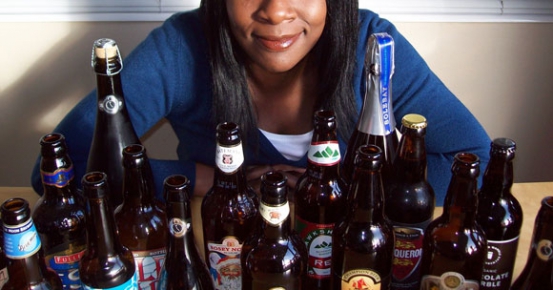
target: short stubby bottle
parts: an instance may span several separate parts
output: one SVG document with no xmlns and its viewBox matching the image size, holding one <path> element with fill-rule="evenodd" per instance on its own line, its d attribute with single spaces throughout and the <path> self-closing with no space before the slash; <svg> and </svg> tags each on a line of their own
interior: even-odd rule
<svg viewBox="0 0 553 290">
<path fill-rule="evenodd" d="M 46 134 L 40 139 L 41 155 L 40 170 L 44 192 L 35 205 L 32 214 L 36 228 L 41 238 L 46 260 L 48 266 L 56 271 L 62 280 L 64 289 L 81 289 L 81 283 L 78 272 L 79 262 L 86 248 L 86 227 L 84 198 L 77 190 L 73 164 L 68 152 L 64 136 L 58 133 Z"/>
</svg>

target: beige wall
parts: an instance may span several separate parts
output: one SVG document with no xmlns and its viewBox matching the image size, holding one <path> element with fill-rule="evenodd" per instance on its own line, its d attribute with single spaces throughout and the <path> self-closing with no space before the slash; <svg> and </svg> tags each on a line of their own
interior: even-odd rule
<svg viewBox="0 0 553 290">
<path fill-rule="evenodd" d="M 553 24 L 473 23 L 397 23 L 398 27 L 420 52 L 434 70 L 451 89 L 470 109 L 482 123 L 491 137 L 507 136 L 516 140 L 519 148 L 515 165 L 515 181 L 553 181 L 553 136 L 551 132 L 553 99 Z M 0 150 L 1 154 L 0 177 L 0 186 L 29 186 L 30 172 L 39 151 L 38 139 L 44 134 L 50 132 L 71 107 L 83 97 L 96 83 L 90 68 L 90 50 L 93 40 L 102 37 L 109 37 L 117 40 L 124 55 L 137 45 L 159 22 L 123 22 L 113 23 L 103 22 L 81 23 L 70 22 L 66 23 L 0 23 L 0 34 L 4 40 L 0 52 Z M 176 143 L 168 124 L 160 124 L 158 130 L 151 133 L 145 143 L 152 158 L 175 158 L 174 150 Z"/>
</svg>

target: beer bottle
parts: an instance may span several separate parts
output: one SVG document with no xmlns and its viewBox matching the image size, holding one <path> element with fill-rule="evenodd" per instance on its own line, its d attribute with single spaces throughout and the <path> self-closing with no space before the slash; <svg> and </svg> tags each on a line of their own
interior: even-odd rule
<svg viewBox="0 0 553 290">
<path fill-rule="evenodd" d="M 203 231 L 205 260 L 212 276 L 215 289 L 242 289 L 242 271 L 240 261 L 241 248 L 246 238 L 252 234 L 258 210 L 259 201 L 255 192 L 247 183 L 243 167 L 244 158 L 240 134 L 240 128 L 236 123 L 224 122 L 217 125 L 216 136 L 217 142 L 216 146 L 214 182 L 212 187 L 203 198 L 201 208 Z"/>
<path fill-rule="evenodd" d="M 41 160 L 40 165 L 42 181 L 44 192 L 35 205 L 32 214 L 33 219 L 41 240 L 47 265 L 58 273 L 62 281 L 64 289 L 81 289 L 81 284 L 78 273 L 79 261 L 84 253 L 86 246 L 86 228 L 84 199 L 81 194 L 77 192 L 72 161 L 68 154 L 64 135 L 56 133 L 44 135 L 40 140 L 41 150 Z"/>
<path fill-rule="evenodd" d="M 479 289 L 487 248 L 487 241 L 484 232 L 476 221 L 476 213 L 478 205 L 477 186 L 477 180 L 480 170 L 480 160 L 476 154 L 462 152 L 456 154 L 451 168 L 452 174 L 444 203 L 443 214 L 428 225 L 424 236 L 422 270 L 421 290 L 440 289 Z"/>
<path fill-rule="evenodd" d="M 25 199 L 19 198 L 12 198 L 5 201 L 1 207 L 1 212 L 3 224 L 4 240 L 4 248 L 5 254 L 8 260 L 8 269 L 9 279 L 2 287 L 3 290 L 10 289 L 16 290 L 29 289 L 63 289 L 62 283 L 59 277 L 55 271 L 47 267 L 44 257 L 41 241 L 32 218 L 29 204 Z"/>
<path fill-rule="evenodd" d="M 510 288 L 523 216 L 522 207 L 510 191 L 513 184 L 513 160 L 515 156 L 516 145 L 513 140 L 506 138 L 498 138 L 491 141 L 490 160 L 484 174 L 482 186 L 478 194 L 478 202 L 477 221 L 485 232 L 488 242 L 487 252 L 480 289 L 493 290 L 499 289 L 506 290 Z"/>
<path fill-rule="evenodd" d="M 2 289 L 2 286 L 7 282 L 9 278 L 7 266 L 7 260 L 5 256 L 4 249 L 4 239 L 3 230 L 0 230 L 0 289 Z M 0 226 L 1 228 L 3 224 L 0 218 Z"/>
<path fill-rule="evenodd" d="M 540 208 L 535 219 L 532 240 L 527 261 L 522 271 L 513 284 L 511 290 L 549 290 L 553 289 L 553 195 L 542 199 Z"/>
<path fill-rule="evenodd" d="M 330 280 L 332 244 L 332 233 L 336 222 L 343 218 L 347 203 L 346 198 L 345 187 L 339 173 L 339 169 L 341 158 L 336 132 L 336 119 L 333 111 L 317 111 L 314 115 L 314 131 L 308 153 L 308 162 L 306 171 L 300 178 L 296 187 L 294 212 L 295 220 L 295 229 L 306 244 L 308 251 L 307 275 L 304 289 L 330 289 Z"/>
<path fill-rule="evenodd" d="M 84 289 L 138 289 L 137 276 L 135 273 L 135 265 L 132 252 L 122 245 L 117 234 L 117 230 L 111 206 L 107 200 L 109 193 L 106 174 L 102 172 L 89 172 L 84 175 L 82 179 L 83 192 L 86 199 L 87 248 L 80 262 L 79 270 L 80 276 Z"/>
<path fill-rule="evenodd" d="M 398 155 L 394 161 L 392 181 L 385 195 L 385 214 L 394 226 L 395 238 L 395 247 L 393 261 L 392 280 L 391 289 L 419 289 L 420 279 L 420 267 L 422 256 L 424 230 L 433 219 L 435 204 L 435 193 L 426 176 L 427 168 L 425 137 L 427 124 L 425 117 L 418 114 L 407 114 L 402 119 L 401 131 L 402 135 L 398 148 Z"/>
<path fill-rule="evenodd" d="M 349 189 L 352 198 L 344 220 L 337 224 L 332 236 L 332 289 L 389 289 L 391 281 L 392 263 L 394 244 L 394 236 L 392 224 L 384 217 L 384 193 L 381 174 L 383 159 L 383 152 L 377 145 L 363 145 L 358 148 L 358 153 L 355 162 L 355 169 L 351 185 Z"/>
<path fill-rule="evenodd" d="M 123 174 L 122 159 L 122 151 L 129 144 L 140 144 L 140 140 L 135 132 L 129 116 L 124 97 L 120 74 L 123 64 L 118 46 L 114 40 L 103 38 L 95 41 L 93 45 L 91 65 L 96 75 L 97 89 L 97 105 L 95 126 L 87 163 L 87 172 L 94 171 L 100 171 L 107 174 L 110 188 L 108 199 L 114 211 L 122 202 L 123 198 L 122 191 Z"/>
<path fill-rule="evenodd" d="M 354 161 L 357 148 L 364 144 L 375 144 L 383 150 L 383 165 L 381 173 L 385 187 L 388 184 L 392 174 L 392 164 L 395 157 L 398 144 L 398 139 L 395 128 L 396 124 L 393 112 L 392 103 L 392 77 L 394 70 L 394 40 L 388 33 L 375 33 L 369 37 L 366 51 L 364 67 L 366 81 L 365 86 L 366 89 L 361 113 L 354 131 L 348 142 L 348 146 L 344 155 L 343 177 L 347 185 L 350 185 L 354 169 Z"/>
<path fill-rule="evenodd" d="M 167 242 L 167 255 L 162 269 L 159 290 L 178 290 L 189 289 L 204 290 L 209 290 L 213 289 L 213 284 L 208 270 L 200 255 L 195 243 L 192 225 L 192 215 L 190 203 L 190 180 L 184 175 L 175 174 L 167 177 L 164 181 L 164 194 L 168 221 Z"/>
<path fill-rule="evenodd" d="M 153 289 L 158 283 L 166 252 L 166 245 L 167 219 L 164 204 L 156 198 L 152 171 L 150 166 L 145 147 L 139 144 L 132 144 L 124 147 L 123 154 L 124 180 L 123 185 L 124 198 L 123 202 L 115 211 L 115 219 L 121 244 L 132 251 L 137 272 L 139 289 Z"/>
<path fill-rule="evenodd" d="M 286 176 L 279 172 L 270 171 L 261 176 L 261 201 L 259 209 L 257 228 L 254 235 L 245 241 L 241 253 L 241 261 L 243 272 L 242 289 L 262 290 L 269 289 L 311 289 L 303 286 L 302 281 L 305 276 L 307 261 L 307 249 L 302 239 L 292 228 L 288 198 L 288 189 L 286 185 Z"/>
</svg>

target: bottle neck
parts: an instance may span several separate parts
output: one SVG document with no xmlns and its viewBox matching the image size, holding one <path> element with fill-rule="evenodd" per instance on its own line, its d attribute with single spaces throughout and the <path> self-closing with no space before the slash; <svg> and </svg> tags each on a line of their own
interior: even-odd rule
<svg viewBox="0 0 553 290">
<path fill-rule="evenodd" d="M 179 259 L 184 255 L 190 258 L 192 254 L 192 251 L 195 251 L 195 244 L 192 223 L 190 205 L 188 201 L 171 201 L 167 203 L 167 216 L 169 221 L 168 226 L 168 247 L 167 252 L 168 258 L 174 257 L 174 258 Z"/>
<path fill-rule="evenodd" d="M 13 277 L 19 279 L 24 278 L 26 285 L 36 285 L 40 284 L 47 283 L 43 273 L 46 269 L 46 266 L 43 261 L 43 257 L 42 259 L 37 252 L 35 254 L 29 257 L 22 259 L 12 259 L 8 267 L 10 273 L 23 273 L 22 277 Z"/>
<path fill-rule="evenodd" d="M 454 175 L 451 180 L 445 200 L 444 205 L 443 214 L 450 222 L 456 220 L 460 225 L 469 226 L 473 225 L 476 220 L 476 213 L 478 205 L 477 192 L 477 178 Z"/>
<path fill-rule="evenodd" d="M 425 142 L 425 138 L 416 133 L 416 130 L 407 130 L 404 134 L 398 146 L 398 154 L 393 164 L 393 169 L 395 173 L 396 181 L 402 181 L 408 183 L 422 182 L 427 180 L 427 158 Z"/>
<path fill-rule="evenodd" d="M 383 192 L 383 185 L 380 171 L 374 171 L 358 167 L 355 171 L 350 189 L 350 193 L 352 194 L 352 202 L 350 202 L 350 209 L 348 213 L 348 220 L 358 222 L 378 223 L 384 219 L 383 208 L 384 203 Z"/>
<path fill-rule="evenodd" d="M 125 204 L 137 206 L 149 206 L 153 205 L 154 197 L 155 196 L 154 191 L 153 175 L 151 169 L 147 166 L 140 166 L 142 167 L 125 168 L 124 173 L 125 176 L 123 186 L 124 197 L 123 206 L 125 206 Z"/>
<path fill-rule="evenodd" d="M 220 144 L 217 144 L 216 155 L 216 166 L 214 176 L 214 187 L 220 188 L 232 192 L 245 192 L 247 188 L 247 182 L 243 167 L 244 157 L 241 142 L 233 146 L 224 146 Z"/>
<path fill-rule="evenodd" d="M 499 158 L 491 158 L 483 177 L 482 190 L 487 195 L 492 195 L 497 198 L 502 197 L 505 195 L 510 195 L 513 182 L 513 165 L 512 161 Z"/>
<path fill-rule="evenodd" d="M 97 90 L 97 96 L 100 101 L 105 100 L 109 96 L 114 96 L 119 100 L 123 100 L 123 92 L 121 79 L 120 74 L 107 75 L 101 74 L 96 74 Z"/>
<path fill-rule="evenodd" d="M 261 202 L 259 208 L 259 212 L 262 218 L 260 224 L 262 236 L 263 238 L 271 240 L 282 240 L 286 239 L 290 236 L 291 228 L 290 211 L 290 207 L 288 202 L 280 205 L 274 205 Z"/>
<path fill-rule="evenodd" d="M 89 198 L 87 202 L 89 210 L 87 213 L 88 248 L 92 249 L 88 252 L 94 253 L 99 257 L 112 257 L 118 255 L 122 247 L 117 236 L 113 212 L 110 207 L 106 198 Z"/>
</svg>

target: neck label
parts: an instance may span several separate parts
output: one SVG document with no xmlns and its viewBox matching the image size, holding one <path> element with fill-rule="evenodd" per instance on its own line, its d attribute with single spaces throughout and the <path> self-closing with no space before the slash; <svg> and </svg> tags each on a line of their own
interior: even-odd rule
<svg viewBox="0 0 553 290">
<path fill-rule="evenodd" d="M 230 174 L 236 172 L 244 162 L 244 158 L 243 151 L 241 142 L 237 145 L 229 147 L 224 147 L 218 144 L 216 150 L 216 158 L 215 163 L 218 168 L 225 173 Z"/>
<path fill-rule="evenodd" d="M 308 159 L 310 163 L 321 166 L 332 166 L 337 164 L 340 162 L 341 158 L 338 141 L 326 141 L 322 142 L 312 142 L 308 151 Z"/>
<path fill-rule="evenodd" d="M 271 225 L 278 226 L 284 222 L 288 218 L 290 211 L 289 203 L 287 202 L 281 205 L 275 206 L 269 205 L 262 202 L 260 204 L 259 211 L 264 220 Z"/>
</svg>

